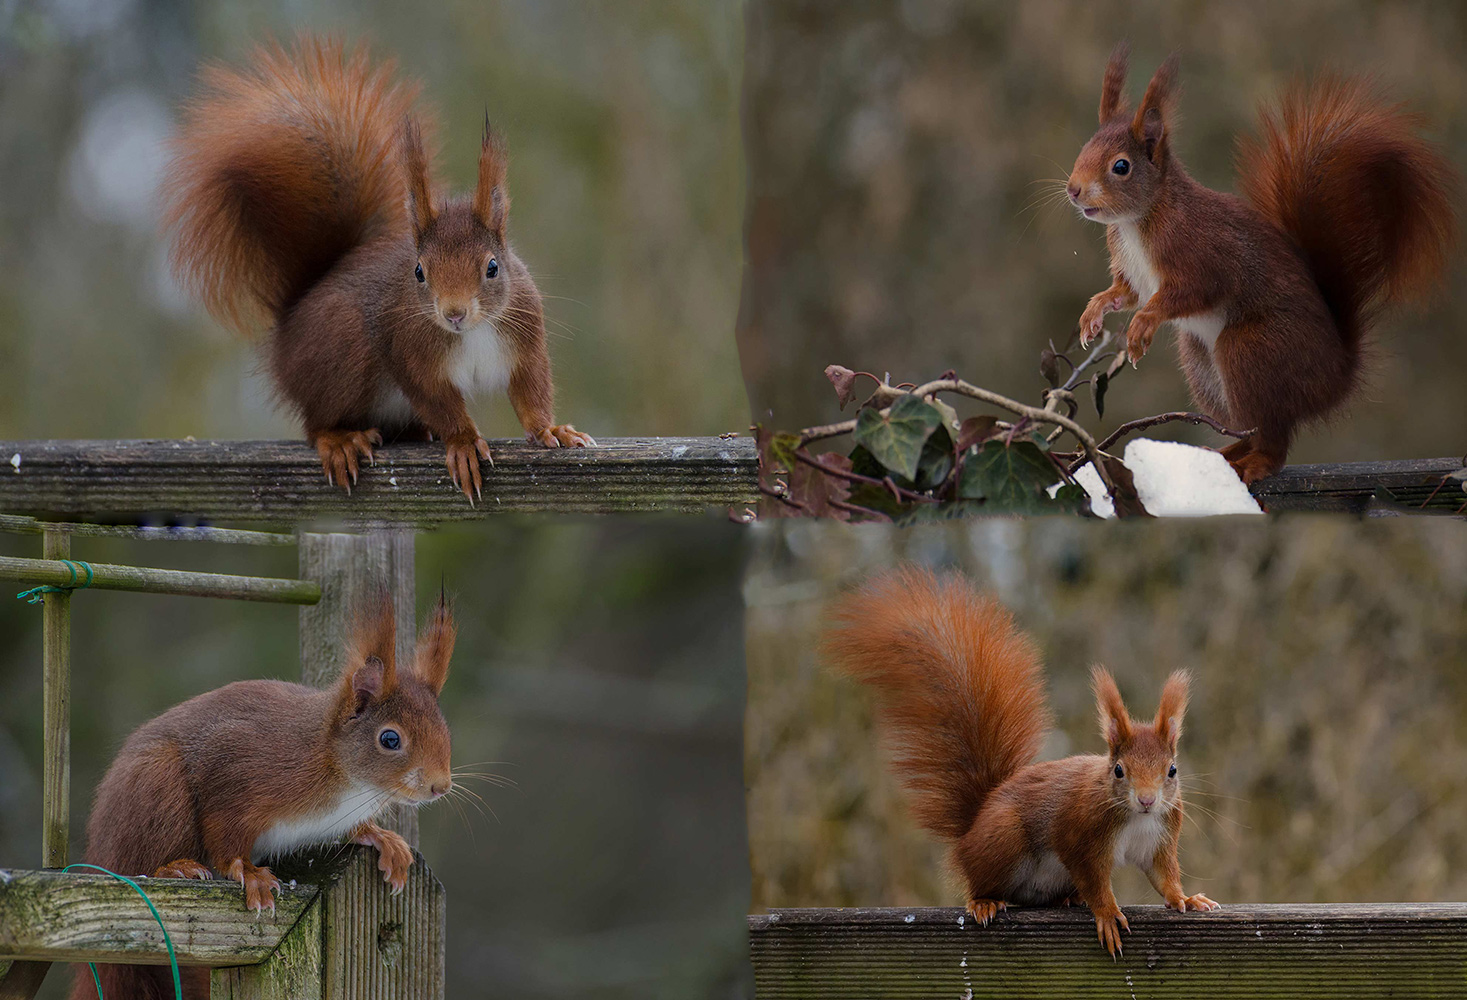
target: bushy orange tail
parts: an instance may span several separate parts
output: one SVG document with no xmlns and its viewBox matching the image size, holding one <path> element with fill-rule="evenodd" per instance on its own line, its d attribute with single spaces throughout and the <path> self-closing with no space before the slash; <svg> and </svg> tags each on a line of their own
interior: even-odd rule
<svg viewBox="0 0 1467 1000">
<path fill-rule="evenodd" d="M 247 334 L 263 323 L 274 323 L 348 252 L 382 232 L 406 230 L 405 184 L 395 150 L 404 120 L 411 112 L 418 87 L 396 81 L 392 63 L 373 65 L 364 47 L 347 52 L 342 43 L 302 36 L 290 51 L 275 44 L 261 46 L 243 70 L 214 65 L 204 70 L 198 95 L 186 106 L 165 186 L 165 225 L 174 239 L 171 260 L 176 276 L 221 321 Z"/>
<path fill-rule="evenodd" d="M 1377 97 L 1369 80 L 1329 77 L 1289 91 L 1277 108 L 1262 111 L 1259 137 L 1244 140 L 1239 147 L 1238 168 L 1243 194 L 1255 207 L 1293 237 L 1302 248 L 1348 347 L 1356 349 L 1379 307 L 1426 292 L 1441 279 L 1455 236 L 1455 173 L 1438 149 L 1418 135 L 1423 119 Z"/>
<path fill-rule="evenodd" d="M 894 751 L 893 768 L 910 792 L 914 814 L 919 823 L 942 838 L 956 839 L 968 831 L 988 794 L 1009 776 L 1035 759 L 1051 719 L 1044 693 L 1039 658 L 1032 641 L 1015 627 L 1010 613 L 995 600 L 979 595 L 961 575 L 938 576 L 909 566 L 878 578 L 840 604 L 821 648 L 829 663 L 877 690 L 881 718 Z"/>
</svg>

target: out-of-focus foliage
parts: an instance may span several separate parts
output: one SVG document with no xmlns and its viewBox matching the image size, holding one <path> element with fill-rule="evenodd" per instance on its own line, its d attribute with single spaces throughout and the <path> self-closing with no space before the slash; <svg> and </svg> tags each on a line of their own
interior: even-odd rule
<svg viewBox="0 0 1467 1000">
<path fill-rule="evenodd" d="M 759 524 L 745 591 L 749 695 L 746 758 L 754 906 L 960 904 L 961 889 L 945 880 L 943 849 L 913 825 L 876 734 L 868 692 L 828 671 L 814 652 L 823 617 L 840 593 L 900 560 L 960 568 L 1004 601 L 1041 646 L 1057 723 L 1043 754 L 1052 757 L 1102 749 L 1087 677 L 1091 663 L 1111 668 L 1134 714 L 1149 718 L 1168 671 L 1190 667 L 1194 680 L 1179 760 L 1190 814 L 1181 843 L 1188 886 L 1222 901 L 1423 901 L 1462 899 L 1467 889 L 1467 537 L 1456 523 L 1434 519 L 1299 518 L 1089 523 L 1066 519 L 953 523 L 904 530 L 795 520 Z M 1121 903 L 1158 901 L 1139 873 L 1127 870 L 1116 878 Z"/>
<path fill-rule="evenodd" d="M 1297 76 L 1331 68 L 1376 74 L 1387 91 L 1425 114 L 1459 170 L 1467 168 L 1467 6 L 1423 0 L 1293 0 L 1287 3 L 1149 0 L 920 0 L 827 3 L 817 0 L 750 0 L 746 29 L 747 265 L 739 328 L 741 358 L 757 422 L 792 429 L 839 419 L 821 372 L 831 363 L 921 383 L 955 367 L 972 381 L 1018 399 L 1031 399 L 1042 389 L 1038 355 L 1051 339 L 1062 347 L 1089 298 L 1108 283 L 1102 226 L 1083 221 L 1062 202 L 1061 183 L 1095 126 L 1102 72 L 1111 47 L 1123 37 L 1132 41 L 1132 100 L 1169 50 L 1181 53 L 1183 88 L 1175 147 L 1196 178 L 1214 187 L 1233 190 L 1232 142 L 1255 123 L 1255 108 Z M 1303 436 L 1290 456 L 1296 461 L 1434 457 L 1462 452 L 1467 400 L 1459 385 L 1467 366 L 1467 254 L 1458 252 L 1444 293 L 1424 310 L 1390 314 L 1380 328 L 1366 390 L 1340 420 Z M 1134 417 L 1190 407 L 1171 337 L 1163 337 L 1147 358 L 1110 393 L 1102 433 Z M 1197 443 L 1223 443 L 1208 430 L 1172 427 L 1166 433 Z"/>
<path fill-rule="evenodd" d="M 743 548 L 739 528 L 709 519 L 647 521 L 504 521 L 476 530 L 418 536 L 418 607 L 426 613 L 445 578 L 459 619 L 459 639 L 442 703 L 453 734 L 455 766 L 509 777 L 515 788 L 467 782 L 486 802 L 486 814 L 448 801 L 420 811 L 422 851 L 448 890 L 449 996 L 663 998 L 748 996 L 745 919 L 749 882 L 740 763 L 744 696 L 738 583 Z M 90 794 L 128 731 L 177 702 L 234 680 L 259 677 L 298 678 L 297 613 L 293 608 L 201 599 L 93 592 L 73 598 L 72 857 L 81 858 Z M 34 867 L 39 861 L 41 754 L 40 609 L 15 600 L 0 591 L 0 866 Z M 77 539 L 77 558 L 275 576 L 295 576 L 295 550 Z M 0 553 L 35 556 L 39 540 L 0 535 Z M 42 997 L 64 997 L 71 970 L 57 969 Z"/>
<path fill-rule="evenodd" d="M 742 170 L 738 116 L 743 27 L 737 6 L 680 0 L 659 4 L 529 0 L 443 0 L 429 4 L 308 2 L 158 4 L 135 0 L 24 0 L 0 5 L 0 304 L 0 437 L 286 437 L 300 430 L 269 404 L 269 386 L 252 350 L 183 298 L 170 279 L 156 225 L 156 194 L 174 114 L 203 60 L 243 58 L 257 40 L 307 29 L 364 41 L 424 83 L 424 100 L 439 111 L 443 146 L 439 176 L 460 191 L 471 185 L 485 110 L 510 145 L 511 234 L 545 294 L 560 417 L 594 434 L 714 434 L 745 426 L 747 409 L 731 333 L 739 289 Z M 521 434 L 507 401 L 498 398 L 472 407 L 490 437 Z"/>
</svg>

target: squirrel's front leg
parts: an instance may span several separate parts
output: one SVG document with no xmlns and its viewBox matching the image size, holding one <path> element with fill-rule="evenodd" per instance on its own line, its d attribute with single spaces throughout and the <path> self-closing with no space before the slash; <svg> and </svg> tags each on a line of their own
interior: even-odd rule
<svg viewBox="0 0 1467 1000">
<path fill-rule="evenodd" d="M 223 867 L 224 876 L 241 883 L 245 892 L 246 908 L 255 911 L 257 916 L 266 908 L 275 913 L 275 895 L 280 889 L 280 882 L 274 877 L 269 868 L 250 864 L 244 857 L 236 857 Z"/>
<path fill-rule="evenodd" d="M 481 459 L 492 466 L 493 462 L 487 441 L 480 435 L 459 389 L 444 375 L 414 378 L 407 374 L 405 366 L 397 382 L 425 427 L 446 445 L 445 462 L 454 486 L 460 490 L 472 504 L 482 493 Z"/>
<path fill-rule="evenodd" d="M 1129 925 L 1114 896 L 1108 867 L 1098 875 L 1087 872 L 1072 872 L 1078 895 L 1086 901 L 1094 917 L 1099 940 L 1113 958 L 1123 953 L 1121 931 L 1129 931 Z"/>
<path fill-rule="evenodd" d="M 389 831 L 369 821 L 363 823 L 351 832 L 351 843 L 375 848 L 379 855 L 378 866 L 387 882 L 391 885 L 394 895 L 405 888 L 408 871 L 413 862 L 412 850 L 405 840 L 395 832 Z"/>
<path fill-rule="evenodd" d="M 553 413 L 553 390 L 549 358 L 541 343 L 522 345 L 511 375 L 508 390 L 509 399 L 526 433 L 526 438 L 547 448 L 596 446 L 596 442 L 591 436 L 577 430 L 570 424 L 555 424 Z"/>
<path fill-rule="evenodd" d="M 1220 909 L 1222 905 L 1199 893 L 1191 896 L 1185 895 L 1182 888 L 1175 840 L 1169 840 L 1158 849 L 1146 874 L 1152 886 L 1162 897 L 1167 907 L 1184 913 L 1189 910 L 1205 912 Z"/>
<path fill-rule="evenodd" d="M 1134 314 L 1126 331 L 1128 357 L 1134 367 L 1150 348 L 1157 328 L 1163 322 L 1206 312 L 1215 307 L 1216 303 L 1208 301 L 1199 295 L 1181 290 L 1176 286 L 1164 285 Z"/>
<path fill-rule="evenodd" d="M 1111 287 L 1091 297 L 1079 321 L 1081 347 L 1088 347 L 1091 342 L 1101 336 L 1103 329 L 1103 320 L 1108 313 L 1120 311 L 1134 307 L 1139 298 L 1122 275 L 1115 275 Z"/>
</svg>

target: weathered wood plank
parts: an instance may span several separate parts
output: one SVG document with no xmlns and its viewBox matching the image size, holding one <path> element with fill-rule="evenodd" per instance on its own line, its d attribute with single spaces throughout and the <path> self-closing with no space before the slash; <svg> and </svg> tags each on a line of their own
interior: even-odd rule
<svg viewBox="0 0 1467 1000">
<path fill-rule="evenodd" d="M 51 869 L 65 868 L 69 850 L 71 646 L 70 593 L 60 592 L 44 594 L 43 625 L 43 790 L 42 813 L 42 866 Z M 71 553 L 70 536 L 63 531 L 49 529 L 42 538 L 45 561 L 69 559 Z"/>
<path fill-rule="evenodd" d="M 254 577 L 126 566 L 101 563 L 86 563 L 92 570 L 91 582 L 85 587 L 77 586 L 87 580 L 85 568 L 74 573 L 62 563 L 48 559 L 39 560 L 16 557 L 0 556 L 0 579 L 31 582 L 56 586 L 76 586 L 80 589 L 107 590 L 220 598 L 305 605 L 317 603 L 321 596 L 320 587 L 312 581 Z M 51 598 L 58 595 L 49 594 L 45 597 L 49 608 Z"/>
<path fill-rule="evenodd" d="M 1336 511 L 1363 513 L 1374 507 L 1387 507 L 1397 504 L 1407 507 L 1419 507 L 1430 500 L 1426 509 L 1449 512 L 1459 510 L 1467 499 L 1459 484 L 1443 483 L 1444 476 L 1464 468 L 1460 458 L 1432 459 L 1332 464 L 1305 464 L 1288 466 L 1272 477 L 1253 484 L 1249 489 L 1261 505 L 1270 512 L 1296 511 Z"/>
<path fill-rule="evenodd" d="M 376 466 L 364 469 L 351 495 L 325 483 L 316 451 L 296 441 L 0 441 L 0 461 L 10 461 L 11 469 L 0 464 L 0 511 L 65 517 L 182 516 L 221 520 L 291 523 L 321 519 L 356 524 L 420 524 L 481 518 L 495 513 L 544 511 L 587 513 L 702 510 L 707 507 L 752 504 L 756 499 L 757 456 L 752 438 L 626 438 L 605 440 L 599 448 L 545 449 L 516 441 L 493 440 L 494 468 L 486 467 L 482 501 L 473 507 L 449 482 L 441 444 L 394 443 L 379 450 Z"/>
<path fill-rule="evenodd" d="M 393 895 L 377 870 L 375 851 L 357 847 L 350 867 L 324 893 L 324 1000 L 442 1000 L 445 992 L 445 895 L 443 887 L 417 853 L 404 891 Z M 483 995 L 496 995 L 495 983 L 483 983 Z"/>
<path fill-rule="evenodd" d="M 0 959 L 28 959 L 59 962 L 95 960 L 127 964 L 165 964 L 168 959 L 162 932 L 141 898 L 128 885 L 104 875 L 12 870 L 0 872 Z M 234 882 L 149 879 L 138 881 L 152 899 L 169 931 L 180 964 L 222 966 L 257 963 L 268 957 L 318 894 L 317 886 L 282 887 L 274 912 L 257 916 L 245 908 L 242 888 Z"/>
<path fill-rule="evenodd" d="M 1242 996 L 1265 998 L 1354 997 L 1461 997 L 1467 988 L 1467 904 L 1234 905 L 1213 913 L 1181 915 L 1159 906 L 1125 907 L 1130 924 L 1123 956 L 1113 962 L 1098 943 L 1093 920 L 1084 908 L 1020 909 L 1007 912 L 987 928 L 979 927 L 959 909 L 784 909 L 749 917 L 757 993 L 761 999 L 793 997 L 1000 997 L 1010 999 Z"/>
<path fill-rule="evenodd" d="M 319 896 L 308 908 L 270 956 L 260 964 L 217 969 L 210 975 L 210 1000 L 318 1000 L 323 996 L 322 901 Z"/>
</svg>

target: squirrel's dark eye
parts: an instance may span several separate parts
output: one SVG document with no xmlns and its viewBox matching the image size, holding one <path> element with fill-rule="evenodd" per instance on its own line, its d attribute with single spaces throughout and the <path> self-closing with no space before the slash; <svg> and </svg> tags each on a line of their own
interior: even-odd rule
<svg viewBox="0 0 1467 1000">
<path fill-rule="evenodd" d="M 392 729 L 385 729 L 378 735 L 379 743 L 385 750 L 394 751 L 399 749 L 401 745 L 401 740 L 398 732 Z"/>
<path fill-rule="evenodd" d="M 1124 777 L 1124 771 L 1121 764 L 1117 763 L 1114 769 L 1114 774 L 1117 779 L 1120 779 Z"/>
<path fill-rule="evenodd" d="M 496 259 L 491 258 L 486 268 L 486 277 L 491 279 L 496 277 L 499 271 L 499 266 Z"/>
<path fill-rule="evenodd" d="M 1119 176 L 1125 176 L 1130 172 L 1131 166 L 1128 160 L 1124 158 L 1120 158 L 1115 161 L 1112 167 L 1112 172 Z"/>
<path fill-rule="evenodd" d="M 420 263 L 415 266 L 414 276 L 419 283 L 425 282 L 425 275 Z"/>
<path fill-rule="evenodd" d="M 1175 764 L 1172 764 L 1169 769 L 1168 774 L 1168 778 L 1175 778 L 1177 774 L 1177 768 Z"/>
</svg>

